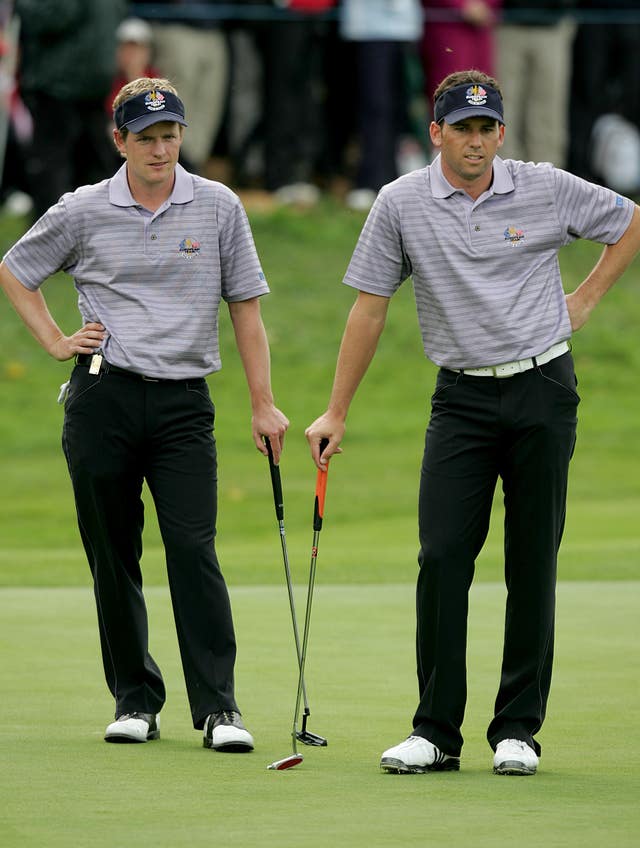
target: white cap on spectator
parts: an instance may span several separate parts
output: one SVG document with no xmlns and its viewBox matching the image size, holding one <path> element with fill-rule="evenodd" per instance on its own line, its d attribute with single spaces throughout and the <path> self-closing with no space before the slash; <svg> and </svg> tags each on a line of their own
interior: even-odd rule
<svg viewBox="0 0 640 848">
<path fill-rule="evenodd" d="M 149 24 L 143 19 L 131 17 L 126 19 L 121 22 L 116 31 L 116 35 L 118 42 L 123 43 L 130 42 L 147 45 L 151 43 L 153 39 L 152 30 Z"/>
</svg>

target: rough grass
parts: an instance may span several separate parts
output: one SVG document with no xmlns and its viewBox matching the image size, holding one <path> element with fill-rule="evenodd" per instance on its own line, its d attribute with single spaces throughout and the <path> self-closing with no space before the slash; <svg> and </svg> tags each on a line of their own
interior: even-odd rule
<svg viewBox="0 0 640 848">
<path fill-rule="evenodd" d="M 326 577 L 331 583 L 412 580 L 415 572 L 417 479 L 428 405 L 436 370 L 422 356 L 410 282 L 394 298 L 379 351 L 352 405 L 343 455 L 331 463 L 324 538 Z M 324 408 L 331 385 L 337 348 L 354 293 L 340 283 L 363 219 L 327 200 L 312 212 L 281 211 L 251 215 L 256 242 L 273 293 L 263 301 L 263 313 L 271 341 L 275 399 L 292 421 L 282 465 L 287 531 L 297 564 L 304 570 L 309 549 L 315 473 L 302 432 Z M 571 470 L 568 520 L 560 570 L 564 579 L 627 579 L 640 576 L 640 483 L 638 446 L 640 347 L 635 343 L 640 319 L 640 266 L 637 261 L 620 283 L 608 294 L 587 326 L 573 340 L 582 397 L 578 444 Z M 86 571 L 78 539 L 69 481 L 59 445 L 62 411 L 54 401 L 70 366 L 49 360 L 33 341 L 6 303 L 0 303 L 0 456 L 4 481 L 0 493 L 0 585 L 86 585 Z M 223 370 L 209 380 L 217 407 L 217 436 L 220 449 L 219 546 L 228 580 L 239 583 L 273 583 L 282 580 L 278 557 L 264 556 L 276 532 L 267 465 L 251 443 L 247 393 L 227 316 L 222 314 Z M 62 274 L 45 285 L 45 296 L 63 328 L 70 331 L 78 322 L 72 281 Z M 598 257 L 599 247 L 578 241 L 561 253 L 566 289 L 575 287 Z M 162 553 L 153 507 L 147 498 L 145 577 L 150 584 L 165 583 Z M 501 506 L 498 492 L 490 537 L 478 567 L 478 579 L 497 580 L 501 573 Z M 21 232 L 21 222 L 0 220 L 0 249 L 8 247 Z"/>
</svg>

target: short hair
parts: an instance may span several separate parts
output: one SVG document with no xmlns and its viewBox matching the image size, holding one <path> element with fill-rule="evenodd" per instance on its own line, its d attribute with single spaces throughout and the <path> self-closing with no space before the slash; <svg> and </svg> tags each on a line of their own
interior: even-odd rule
<svg viewBox="0 0 640 848">
<path fill-rule="evenodd" d="M 140 94 L 153 91 L 158 89 L 168 91 L 179 97 L 177 90 L 169 80 L 162 78 L 156 78 L 142 77 L 131 81 L 122 86 L 114 98 L 112 106 L 113 112 L 122 103 L 127 100 Z"/>
<path fill-rule="evenodd" d="M 487 85 L 495 89 L 502 99 L 502 92 L 499 84 L 495 78 L 481 71 L 474 69 L 457 71 L 450 74 L 442 80 L 434 92 L 433 99 L 434 104 L 439 97 L 446 91 L 459 85 L 466 84 L 474 84 Z"/>
<path fill-rule="evenodd" d="M 168 80 L 164 78 L 156 78 L 142 77 L 131 81 L 122 86 L 114 98 L 112 105 L 113 113 L 124 101 L 141 94 L 157 90 L 165 90 L 179 97 L 178 92 L 174 85 Z M 124 139 L 129 131 L 125 126 L 118 130 Z"/>
</svg>

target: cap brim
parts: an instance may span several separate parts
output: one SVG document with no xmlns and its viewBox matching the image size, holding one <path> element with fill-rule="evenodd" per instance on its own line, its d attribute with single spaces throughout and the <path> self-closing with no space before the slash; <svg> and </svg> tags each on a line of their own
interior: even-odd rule
<svg viewBox="0 0 640 848">
<path fill-rule="evenodd" d="M 156 123 L 163 122 L 176 122 L 186 127 L 188 125 L 183 116 L 176 113 L 163 110 L 146 114 L 123 125 L 120 129 L 126 128 L 129 132 L 137 133 Z"/>
<path fill-rule="evenodd" d="M 488 117 L 497 120 L 499 123 L 504 125 L 504 119 L 502 115 L 496 111 L 485 107 L 477 106 L 479 107 L 467 107 L 453 111 L 445 116 L 444 121 L 448 124 L 453 124 L 471 117 Z"/>
</svg>

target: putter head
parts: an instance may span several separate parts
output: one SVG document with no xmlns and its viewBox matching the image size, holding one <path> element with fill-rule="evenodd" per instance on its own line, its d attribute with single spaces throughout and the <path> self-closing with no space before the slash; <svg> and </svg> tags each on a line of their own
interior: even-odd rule
<svg viewBox="0 0 640 848">
<path fill-rule="evenodd" d="M 327 739 L 319 735 L 313 733 L 305 729 L 296 732 L 296 737 L 299 741 L 308 746 L 325 747 L 327 746 Z"/>
<path fill-rule="evenodd" d="M 274 762 L 267 766 L 267 770 L 285 770 L 299 765 L 304 759 L 302 755 L 296 753 Z"/>
</svg>

